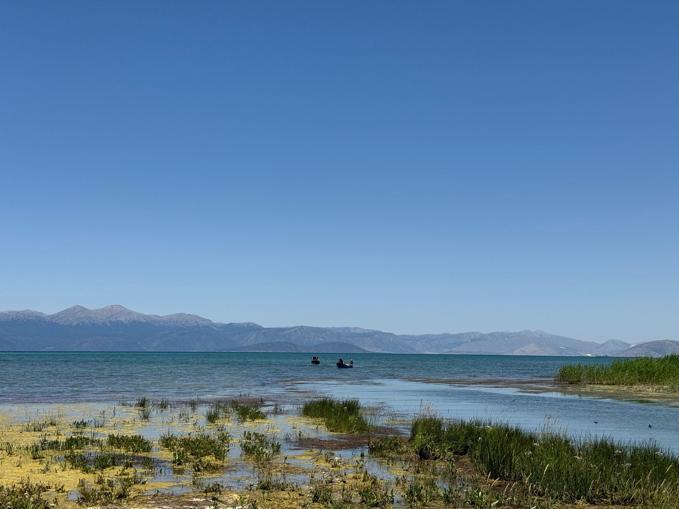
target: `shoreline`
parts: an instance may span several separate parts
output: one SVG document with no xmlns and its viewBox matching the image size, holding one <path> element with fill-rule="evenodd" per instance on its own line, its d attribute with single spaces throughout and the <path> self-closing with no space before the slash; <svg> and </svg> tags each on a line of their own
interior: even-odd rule
<svg viewBox="0 0 679 509">
<path fill-rule="evenodd" d="M 410 380 L 423 383 L 440 384 L 462 387 L 481 387 L 510 388 L 526 393 L 548 393 L 555 392 L 567 395 L 581 396 L 610 399 L 642 403 L 652 403 L 675 407 L 679 405 L 679 392 L 660 386 L 632 386 L 593 384 L 571 384 L 550 379 L 515 379 L 503 378 L 481 379 L 443 379 L 421 378 L 410 378 Z"/>
<path fill-rule="evenodd" d="M 490 478 L 469 450 L 453 452 L 443 435 L 430 432 L 429 421 L 445 426 L 467 426 L 470 432 L 493 438 L 493 430 L 514 429 L 500 424 L 451 423 L 427 413 L 407 422 L 410 433 L 393 424 L 384 408 L 360 406 L 360 413 L 371 422 L 367 430 L 340 433 L 327 430 L 328 419 L 304 417 L 300 405 L 280 405 L 272 400 L 245 397 L 236 400 L 190 401 L 153 400 L 143 397 L 136 401 L 116 404 L 60 404 L 0 408 L 0 506 L 8 491 L 18 497 L 32 492 L 48 505 L 30 505 L 36 509 L 49 509 L 51 502 L 58 502 L 58 509 L 99 508 L 178 509 L 239 508 L 313 509 L 383 507 L 495 507 L 521 509 L 525 507 L 584 508 L 617 507 L 609 504 L 588 504 L 534 491 L 531 483 Z M 563 440 L 555 434 L 525 432 L 523 445 L 533 453 L 541 451 L 536 441 Z M 422 421 L 424 428 L 414 428 L 415 421 Z M 621 454 L 628 446 L 620 444 Z"/>
</svg>

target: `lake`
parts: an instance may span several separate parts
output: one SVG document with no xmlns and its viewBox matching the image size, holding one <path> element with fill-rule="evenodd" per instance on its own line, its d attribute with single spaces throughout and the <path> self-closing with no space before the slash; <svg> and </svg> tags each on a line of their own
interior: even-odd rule
<svg viewBox="0 0 679 509">
<path fill-rule="evenodd" d="M 549 429 L 582 438 L 605 436 L 622 441 L 654 441 L 663 447 L 679 453 L 679 408 L 666 405 L 562 394 L 556 391 L 530 391 L 530 380 L 550 380 L 563 364 L 576 362 L 591 363 L 611 363 L 611 358 L 504 356 L 354 354 L 343 356 L 354 360 L 355 369 L 338 370 L 334 363 L 339 355 L 324 354 L 320 366 L 310 365 L 311 354 L 277 353 L 50 353 L 0 353 L 0 405 L 29 409 L 50 404 L 131 402 L 142 396 L 172 400 L 209 399 L 241 395 L 252 395 L 293 405 L 316 395 L 329 395 L 344 398 L 357 398 L 365 404 L 380 407 L 396 418 L 407 419 L 423 410 L 432 411 L 449 418 L 471 418 L 512 423 L 528 429 Z"/>
</svg>

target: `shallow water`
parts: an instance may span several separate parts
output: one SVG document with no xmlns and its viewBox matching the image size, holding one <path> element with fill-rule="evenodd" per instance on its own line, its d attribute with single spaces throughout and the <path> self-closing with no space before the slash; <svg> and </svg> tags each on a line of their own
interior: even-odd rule
<svg viewBox="0 0 679 509">
<path fill-rule="evenodd" d="M 577 437 L 605 436 L 624 442 L 653 440 L 663 447 L 679 453 L 679 408 L 592 397 L 565 395 L 555 392 L 523 392 L 514 388 L 480 385 L 481 380 L 496 379 L 517 381 L 552 378 L 562 364 L 575 362 L 608 363 L 613 359 L 600 358 L 355 354 L 343 356 L 354 360 L 356 367 L 350 370 L 337 370 L 334 363 L 338 355 L 324 355 L 320 366 L 310 365 L 310 355 L 261 353 L 0 353 L 0 405 L 5 407 L 17 404 L 132 401 L 143 395 L 156 399 L 185 400 L 193 398 L 207 399 L 245 394 L 256 395 L 294 405 L 316 393 L 361 399 L 366 404 L 384 407 L 397 417 L 408 418 L 425 409 L 450 418 L 476 418 L 513 423 L 529 429 L 547 429 L 566 432 Z M 466 385 L 426 382 L 422 380 L 466 380 Z"/>
<path fill-rule="evenodd" d="M 50 352 L 46 353 L 0 353 L 0 403 L 25 402 L 61 402 L 130 400 L 142 395 L 175 399 L 206 398 L 235 395 L 242 393 L 271 395 L 275 391 L 284 392 L 284 383 L 292 381 L 324 381 L 333 380 L 351 382 L 379 379 L 485 379 L 492 378 L 517 379 L 552 378 L 562 364 L 573 362 L 608 363 L 611 359 L 593 358 L 428 355 L 354 354 L 342 356 L 354 360 L 356 367 L 350 370 L 338 370 L 335 365 L 338 355 L 324 354 L 320 367 L 309 364 L 311 355 L 278 353 L 67 353 Z"/>
</svg>

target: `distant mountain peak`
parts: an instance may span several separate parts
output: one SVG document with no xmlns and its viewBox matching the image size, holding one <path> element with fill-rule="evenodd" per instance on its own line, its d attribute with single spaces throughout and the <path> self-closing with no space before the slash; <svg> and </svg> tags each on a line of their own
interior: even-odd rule
<svg viewBox="0 0 679 509">
<path fill-rule="evenodd" d="M 270 351 L 354 351 L 358 349 L 373 352 L 408 353 L 436 353 L 494 355 L 565 355 L 577 356 L 660 355 L 679 350 L 679 342 L 663 341 L 647 343 L 633 347 L 623 341 L 615 340 L 598 343 L 556 335 L 540 330 L 422 334 L 399 334 L 355 327 L 321 327 L 317 326 L 265 327 L 252 323 L 218 323 L 193 314 L 179 313 L 164 315 L 144 314 L 131 310 L 120 304 L 113 304 L 94 309 L 76 305 L 50 315 L 31 310 L 0 312 L 0 351 L 19 350 L 164 351 L 242 351 L 251 348 Z"/>
<path fill-rule="evenodd" d="M 44 313 L 37 311 L 29 309 L 23 310 L 12 310 L 8 311 L 0 312 L 0 320 L 20 320 L 40 318 L 45 318 L 46 316 Z"/>
<path fill-rule="evenodd" d="M 63 325 L 104 324 L 115 322 L 130 323 L 134 322 L 145 323 L 159 323 L 175 325 L 208 325 L 214 322 L 200 316 L 183 313 L 162 316 L 158 315 L 144 314 L 131 310 L 119 304 L 114 304 L 95 309 L 91 309 L 81 305 L 75 305 L 54 314 L 46 316 L 49 320 Z"/>
</svg>

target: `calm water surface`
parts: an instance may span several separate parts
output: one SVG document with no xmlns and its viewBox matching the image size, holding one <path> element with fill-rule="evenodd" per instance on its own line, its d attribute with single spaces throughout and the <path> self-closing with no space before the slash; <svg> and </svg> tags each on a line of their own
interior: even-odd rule
<svg viewBox="0 0 679 509">
<path fill-rule="evenodd" d="M 132 401 L 141 396 L 179 400 L 194 398 L 205 399 L 243 394 L 258 395 L 295 404 L 311 394 L 324 394 L 361 399 L 366 404 L 383 406 L 399 417 L 409 417 L 427 407 L 448 418 L 476 418 L 513 423 L 529 429 L 550 429 L 585 438 L 604 435 L 622 441 L 653 440 L 664 447 L 679 453 L 679 408 L 667 406 L 579 396 L 567 396 L 554 392 L 530 393 L 510 388 L 479 385 L 485 379 L 502 379 L 514 381 L 552 378 L 562 364 L 575 362 L 608 363 L 612 359 L 592 358 L 425 355 L 352 354 L 356 367 L 350 370 L 338 370 L 334 365 L 337 355 L 323 354 L 321 366 L 310 365 L 310 355 L 259 353 L 0 353 L 0 405 L 25 405 L 49 403 Z M 466 380 L 465 385 L 450 385 L 446 381 Z"/>
</svg>

